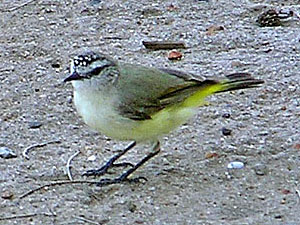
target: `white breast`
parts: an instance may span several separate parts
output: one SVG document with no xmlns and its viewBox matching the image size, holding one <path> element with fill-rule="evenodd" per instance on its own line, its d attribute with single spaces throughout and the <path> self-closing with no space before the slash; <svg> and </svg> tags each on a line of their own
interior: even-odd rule
<svg viewBox="0 0 300 225">
<path fill-rule="evenodd" d="M 76 109 L 87 125 L 105 135 L 112 137 L 116 139 L 127 140 L 133 140 L 135 139 L 134 135 L 130 131 L 135 129 L 136 126 L 138 126 L 139 121 L 130 120 L 130 119 L 122 117 L 116 110 L 114 104 L 117 100 L 116 96 L 111 93 L 94 90 L 90 88 L 83 87 L 78 81 L 75 81 L 73 85 L 74 87 L 74 102 Z"/>
</svg>

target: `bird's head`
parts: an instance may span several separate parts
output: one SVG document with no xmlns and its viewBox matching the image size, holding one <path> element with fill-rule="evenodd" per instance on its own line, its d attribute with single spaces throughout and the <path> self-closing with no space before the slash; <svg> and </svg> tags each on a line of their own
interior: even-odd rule
<svg viewBox="0 0 300 225">
<path fill-rule="evenodd" d="M 71 65 L 70 69 L 71 75 L 66 78 L 65 78 L 64 82 L 79 80 L 89 79 L 95 76 L 100 76 L 102 71 L 106 68 L 115 65 L 115 62 L 111 59 L 103 54 L 90 51 L 76 56 L 71 60 Z"/>
</svg>

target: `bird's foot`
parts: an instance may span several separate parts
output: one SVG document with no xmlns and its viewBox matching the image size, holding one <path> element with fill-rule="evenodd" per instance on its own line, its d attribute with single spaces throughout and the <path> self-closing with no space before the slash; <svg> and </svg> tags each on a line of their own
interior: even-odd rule
<svg viewBox="0 0 300 225">
<path fill-rule="evenodd" d="M 95 169 L 89 170 L 82 174 L 82 176 L 99 176 L 103 175 L 107 173 L 109 168 L 116 167 L 125 167 L 129 166 L 133 167 L 133 164 L 127 162 L 121 163 L 115 163 L 116 159 L 117 160 L 123 155 L 131 149 L 136 145 L 136 142 L 132 142 L 123 150 L 119 153 L 112 157 L 105 165 L 98 169 Z"/>
<path fill-rule="evenodd" d="M 109 160 L 105 165 L 98 169 L 94 169 L 88 170 L 81 175 L 84 176 L 88 176 L 86 177 L 93 176 L 101 176 L 107 173 L 108 173 L 108 169 L 114 167 L 128 167 L 128 166 L 132 167 L 135 166 L 131 163 L 126 162 L 120 163 L 111 163 Z"/>
<path fill-rule="evenodd" d="M 143 165 L 143 164 L 156 155 L 160 152 L 159 142 L 157 142 L 153 145 L 152 150 L 154 151 L 150 153 L 139 162 L 135 165 L 122 174 L 120 177 L 113 179 L 104 179 L 100 180 L 97 184 L 99 186 L 105 186 L 113 184 L 117 184 L 125 182 L 134 183 L 138 183 L 142 180 L 147 181 L 147 180 L 145 177 L 129 178 L 130 175 Z"/>
</svg>

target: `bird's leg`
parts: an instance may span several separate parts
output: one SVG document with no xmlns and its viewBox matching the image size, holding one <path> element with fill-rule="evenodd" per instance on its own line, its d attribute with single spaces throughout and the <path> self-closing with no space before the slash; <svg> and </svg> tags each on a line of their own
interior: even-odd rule
<svg viewBox="0 0 300 225">
<path fill-rule="evenodd" d="M 105 165 L 98 169 L 89 170 L 82 174 L 82 176 L 100 176 L 106 173 L 107 173 L 108 169 L 112 167 L 117 167 L 124 166 L 122 167 L 131 166 L 133 167 L 134 166 L 130 163 L 125 162 L 123 163 L 115 163 L 116 159 L 117 160 L 123 155 L 131 149 L 136 145 L 136 144 L 135 140 L 134 142 L 130 143 L 126 148 L 119 153 L 112 157 Z"/>
<path fill-rule="evenodd" d="M 125 172 L 119 177 L 115 179 L 101 179 L 97 185 L 100 186 L 104 186 L 112 184 L 115 184 L 123 182 L 138 182 L 141 180 L 148 180 L 144 177 L 131 178 L 127 178 L 140 167 L 149 160 L 160 152 L 160 145 L 158 141 L 153 145 L 151 152 L 139 162 L 134 166 Z"/>
</svg>

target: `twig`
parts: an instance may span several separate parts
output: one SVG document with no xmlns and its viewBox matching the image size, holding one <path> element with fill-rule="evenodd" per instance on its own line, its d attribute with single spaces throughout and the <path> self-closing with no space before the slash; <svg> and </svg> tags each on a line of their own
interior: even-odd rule
<svg viewBox="0 0 300 225">
<path fill-rule="evenodd" d="M 71 172 L 71 162 L 73 159 L 74 158 L 79 154 L 80 154 L 80 151 L 78 151 L 70 157 L 67 162 L 66 168 L 68 177 L 71 182 L 73 180 Z"/>
<path fill-rule="evenodd" d="M 148 49 L 157 50 L 165 49 L 163 50 L 171 49 L 186 48 L 184 43 L 182 42 L 176 42 L 158 41 L 142 41 L 143 45 Z"/>
<path fill-rule="evenodd" d="M 24 158 L 25 157 L 28 161 L 29 159 L 29 158 L 28 154 L 31 149 L 39 147 L 43 147 L 49 144 L 56 143 L 61 143 L 61 141 L 59 140 L 54 140 L 50 141 L 42 143 L 35 144 L 30 146 L 26 148 L 25 149 L 22 154 Z"/>
<path fill-rule="evenodd" d="M 55 218 L 56 214 L 50 213 L 33 213 L 31 214 L 23 214 L 11 216 L 4 217 L 0 217 L 0 221 L 4 220 L 19 219 L 31 217 L 40 216 L 54 216 Z"/>
<path fill-rule="evenodd" d="M 67 180 L 64 180 L 60 181 L 55 181 L 41 186 L 31 190 L 25 193 L 18 198 L 22 199 L 38 191 L 43 189 L 43 188 L 56 186 L 60 185 L 71 184 L 97 184 L 100 182 L 98 181 L 79 180 L 72 180 L 74 181 Z"/>
<path fill-rule="evenodd" d="M 77 216 L 71 216 L 74 218 L 88 223 L 98 225 L 102 225 L 100 223 L 93 221 L 89 219 L 83 218 L 85 217 Z"/>
<path fill-rule="evenodd" d="M 11 12 L 23 7 L 35 1 L 36 0 L 28 0 L 28 1 L 20 5 L 13 7 L 9 9 L 3 11 Z"/>
</svg>

